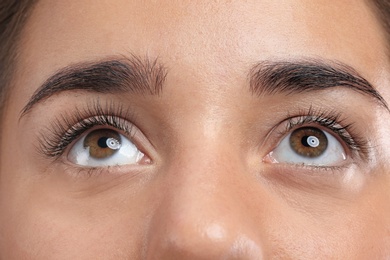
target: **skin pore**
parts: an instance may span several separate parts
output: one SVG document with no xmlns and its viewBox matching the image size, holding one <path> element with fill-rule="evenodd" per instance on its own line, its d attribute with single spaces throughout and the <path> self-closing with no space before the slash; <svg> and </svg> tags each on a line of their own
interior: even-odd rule
<svg viewBox="0 0 390 260">
<path fill-rule="evenodd" d="M 388 162 L 390 155 L 390 113 L 387 105 L 390 101 L 390 71 L 385 33 L 372 9 L 364 1 L 286 0 L 238 1 L 101 1 L 77 0 L 57 1 L 41 0 L 34 8 L 21 34 L 18 58 L 3 119 L 0 146 L 0 259 L 386 259 L 390 254 L 390 178 Z M 326 144 L 323 156 L 313 156 L 308 143 L 294 151 L 287 142 L 299 134 L 318 136 L 321 145 Z M 110 136 L 103 145 L 96 136 Z"/>
</svg>

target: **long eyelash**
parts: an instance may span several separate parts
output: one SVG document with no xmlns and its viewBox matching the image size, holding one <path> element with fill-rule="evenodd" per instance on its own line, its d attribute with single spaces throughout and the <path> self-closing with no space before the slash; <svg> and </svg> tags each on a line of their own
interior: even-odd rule
<svg viewBox="0 0 390 260">
<path fill-rule="evenodd" d="M 74 112 L 65 114 L 60 116 L 53 121 L 47 129 L 48 134 L 42 134 L 40 137 L 40 145 L 39 150 L 45 155 L 50 158 L 56 158 L 60 157 L 68 146 L 85 132 L 95 126 L 109 126 L 122 131 L 127 135 L 131 135 L 133 125 L 128 122 L 127 118 L 131 118 L 134 119 L 134 115 L 128 110 L 123 109 L 123 106 L 112 103 L 106 103 L 103 107 L 100 103 L 98 99 L 83 109 L 76 108 Z"/>
<path fill-rule="evenodd" d="M 288 121 L 284 134 L 289 132 L 294 129 L 304 125 L 311 124 L 318 124 L 331 131 L 344 141 L 349 148 L 354 151 L 367 155 L 369 150 L 369 146 L 367 140 L 360 138 L 356 135 L 354 136 L 351 134 L 356 132 L 353 127 L 353 123 L 346 123 L 347 119 L 342 117 L 342 114 L 336 111 L 330 110 L 331 111 L 317 110 L 312 107 L 310 107 L 308 111 L 301 111 L 295 116 L 289 114 L 287 119 Z"/>
</svg>

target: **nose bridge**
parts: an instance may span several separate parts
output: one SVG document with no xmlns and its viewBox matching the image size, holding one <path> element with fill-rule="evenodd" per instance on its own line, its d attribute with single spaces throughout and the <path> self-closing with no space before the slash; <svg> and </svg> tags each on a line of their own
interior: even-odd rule
<svg viewBox="0 0 390 260">
<path fill-rule="evenodd" d="M 262 249 L 252 226 L 247 204 L 243 200 L 245 190 L 246 180 L 243 164 L 239 157 L 229 145 L 221 146 L 217 140 L 204 140 L 196 145 L 180 151 L 180 157 L 162 174 L 167 180 L 163 199 L 153 218 L 148 253 L 159 259 L 169 259 L 178 258 L 193 259 L 218 258 L 261 259 Z"/>
</svg>

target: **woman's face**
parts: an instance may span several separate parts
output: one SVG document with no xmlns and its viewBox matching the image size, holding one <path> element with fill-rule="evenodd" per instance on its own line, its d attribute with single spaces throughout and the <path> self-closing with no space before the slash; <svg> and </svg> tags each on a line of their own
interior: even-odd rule
<svg viewBox="0 0 390 260">
<path fill-rule="evenodd" d="M 261 1 L 99 1 L 77 0 L 57 1 L 41 0 L 36 6 L 22 33 L 15 72 L 3 121 L 0 150 L 0 259 L 266 259 L 277 258 L 300 259 L 382 259 L 390 256 L 390 171 L 388 162 L 390 154 L 390 114 L 386 104 L 390 102 L 389 65 L 384 31 L 371 8 L 362 1 L 265 0 Z"/>
</svg>

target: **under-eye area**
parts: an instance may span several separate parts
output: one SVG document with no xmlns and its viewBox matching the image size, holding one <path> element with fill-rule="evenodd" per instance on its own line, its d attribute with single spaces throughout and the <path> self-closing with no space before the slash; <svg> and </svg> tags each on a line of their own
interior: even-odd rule
<svg viewBox="0 0 390 260">
<path fill-rule="evenodd" d="M 284 0 L 212 1 L 202 0 L 154 1 L 126 0 L 95 1 L 79 0 L 0 0 L 0 260 L 75 259 L 79 260 L 178 259 L 389 259 L 390 255 L 390 55 L 390 0 L 342 0 L 332 1 Z"/>
</svg>

